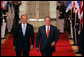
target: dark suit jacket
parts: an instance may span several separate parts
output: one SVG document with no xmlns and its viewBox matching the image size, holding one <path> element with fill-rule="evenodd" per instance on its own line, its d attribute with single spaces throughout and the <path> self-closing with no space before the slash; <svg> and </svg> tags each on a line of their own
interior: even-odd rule
<svg viewBox="0 0 84 57">
<path fill-rule="evenodd" d="M 34 45 L 34 31 L 33 26 L 27 23 L 26 32 L 24 37 L 23 35 L 21 23 L 20 25 L 19 23 L 15 29 L 14 34 L 13 45 L 17 47 L 16 48 L 20 49 L 21 51 L 24 46 L 28 48 L 30 47 L 30 36 L 31 38 L 32 45 Z"/>
<path fill-rule="evenodd" d="M 55 46 L 52 47 L 51 44 L 54 40 L 57 44 L 58 38 L 58 31 L 56 27 L 51 25 L 50 28 L 49 37 L 47 38 L 46 30 L 46 26 L 45 25 L 41 27 L 40 26 L 37 36 L 36 43 L 36 47 L 39 47 L 39 41 L 40 43 L 40 51 L 43 52 L 47 49 L 45 48 L 49 48 L 50 51 L 55 51 Z"/>
</svg>

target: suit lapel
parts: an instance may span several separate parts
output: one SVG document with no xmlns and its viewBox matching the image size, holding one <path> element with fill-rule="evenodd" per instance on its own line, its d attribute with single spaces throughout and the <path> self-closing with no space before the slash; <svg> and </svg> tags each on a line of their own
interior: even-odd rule
<svg viewBox="0 0 84 57">
<path fill-rule="evenodd" d="M 48 37 L 49 39 L 52 32 L 52 26 L 50 25 L 49 37 Z"/>
<path fill-rule="evenodd" d="M 26 29 L 25 36 L 27 35 L 28 25 L 27 23 Z"/>
<path fill-rule="evenodd" d="M 46 30 L 46 26 L 44 26 L 44 30 L 46 38 L 47 38 Z"/>
<path fill-rule="evenodd" d="M 22 27 L 21 23 L 20 22 L 21 33 L 23 36 Z"/>
</svg>

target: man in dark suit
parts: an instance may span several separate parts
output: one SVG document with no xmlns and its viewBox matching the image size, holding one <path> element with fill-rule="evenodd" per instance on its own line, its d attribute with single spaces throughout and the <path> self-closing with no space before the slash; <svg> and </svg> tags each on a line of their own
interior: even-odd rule
<svg viewBox="0 0 84 57">
<path fill-rule="evenodd" d="M 42 56 L 52 56 L 52 54 L 55 50 L 55 46 L 58 40 L 58 31 L 56 27 L 50 24 L 51 22 L 51 18 L 49 17 L 45 17 L 45 25 L 40 27 L 37 35 L 36 44 L 36 50 L 39 51 L 39 41 L 40 43 L 40 50 L 42 54 Z"/>
<path fill-rule="evenodd" d="M 22 1 L 14 1 L 14 4 L 13 4 L 15 11 L 15 21 L 14 19 L 15 23 L 14 25 L 16 26 L 19 22 L 19 8 L 22 3 L 20 2 Z"/>
<path fill-rule="evenodd" d="M 15 47 L 13 47 L 16 52 L 17 57 L 18 56 L 21 56 L 21 52 L 23 51 L 23 56 L 29 56 L 29 51 L 33 49 L 34 43 L 34 31 L 33 26 L 27 23 L 27 15 L 23 14 L 21 17 L 21 23 L 17 25 L 17 27 L 15 29 L 14 33 L 13 46 Z M 31 44 L 30 41 L 30 36 L 31 38 Z"/>
<path fill-rule="evenodd" d="M 80 37 L 79 40 L 79 48 L 77 53 L 79 53 L 83 54 L 83 57 L 84 55 L 83 52 L 84 54 L 84 45 L 83 41 L 84 43 L 83 32 L 83 22 L 81 25 L 81 28 L 79 32 Z"/>
</svg>

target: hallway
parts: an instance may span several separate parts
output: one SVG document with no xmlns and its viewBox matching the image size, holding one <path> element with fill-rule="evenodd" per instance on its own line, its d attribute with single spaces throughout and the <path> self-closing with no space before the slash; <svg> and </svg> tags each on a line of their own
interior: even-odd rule
<svg viewBox="0 0 84 57">
<path fill-rule="evenodd" d="M 57 44 L 56 45 L 56 52 L 53 53 L 53 56 L 81 56 L 81 54 L 75 54 L 75 53 L 77 50 L 78 49 L 77 46 L 71 46 L 72 43 L 73 45 L 73 41 L 69 39 L 68 34 L 66 33 L 62 34 L 59 34 L 59 40 Z M 1 48 L 1 56 L 15 56 L 16 54 L 14 50 L 13 49 L 13 35 L 8 38 L 7 39 L 4 43 Z M 35 46 L 36 41 L 35 40 L 34 47 L 33 51 L 30 51 L 30 56 L 41 56 L 41 53 L 36 51 Z M 37 33 L 35 33 L 35 38 L 36 40 Z"/>
</svg>

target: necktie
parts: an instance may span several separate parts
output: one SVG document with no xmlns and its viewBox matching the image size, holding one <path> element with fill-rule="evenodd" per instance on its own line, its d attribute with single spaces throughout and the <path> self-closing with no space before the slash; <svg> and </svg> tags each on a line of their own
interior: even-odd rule
<svg viewBox="0 0 84 57">
<path fill-rule="evenodd" d="M 49 36 L 49 26 L 47 26 L 47 39 Z"/>
<path fill-rule="evenodd" d="M 23 24 L 23 34 L 25 37 L 25 32 L 26 28 L 25 24 Z"/>
</svg>

